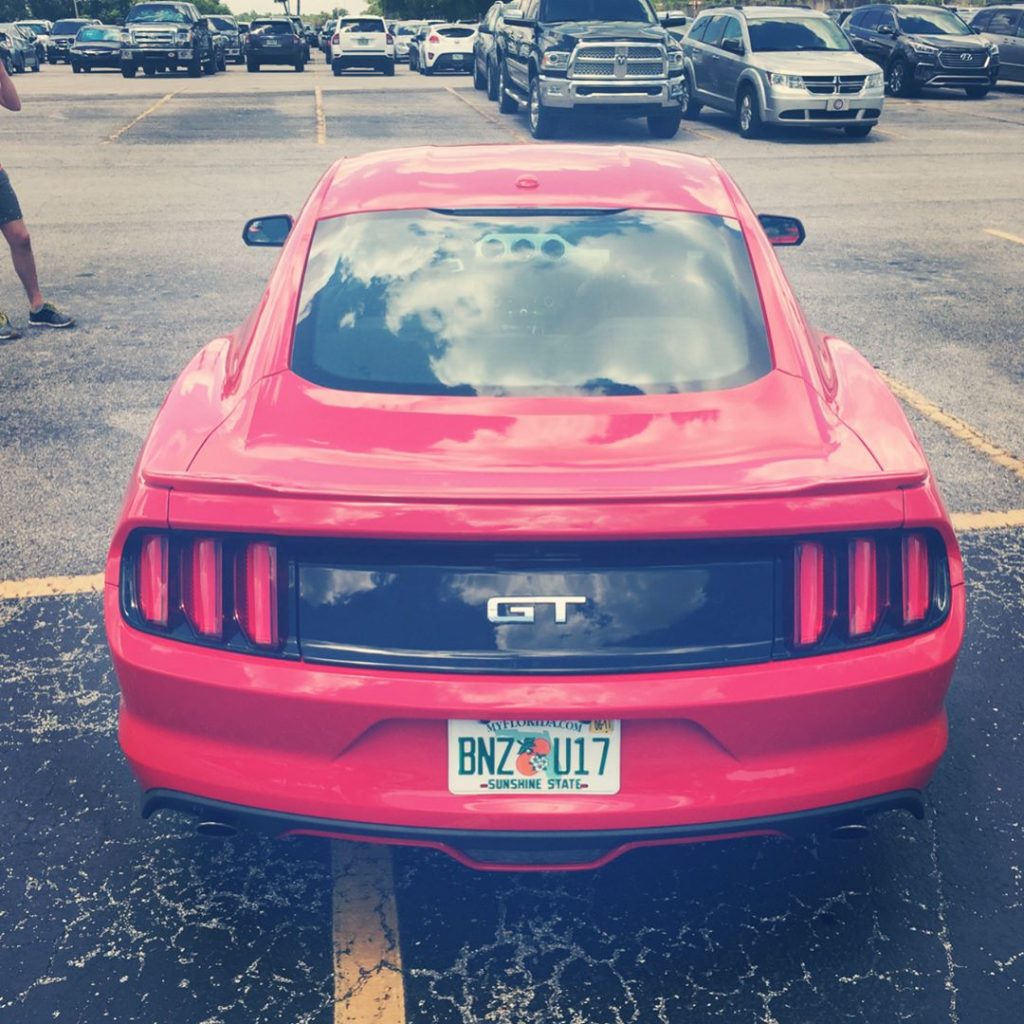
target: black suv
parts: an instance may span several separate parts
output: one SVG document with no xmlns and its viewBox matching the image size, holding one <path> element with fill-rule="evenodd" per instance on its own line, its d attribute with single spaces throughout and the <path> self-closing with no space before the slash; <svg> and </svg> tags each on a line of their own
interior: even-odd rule
<svg viewBox="0 0 1024 1024">
<path fill-rule="evenodd" d="M 683 52 L 679 43 L 666 29 L 687 23 L 685 18 L 664 16 L 660 22 L 649 0 L 523 0 L 522 8 L 507 6 L 498 20 L 494 51 L 498 79 L 496 92 L 501 113 L 513 113 L 523 104 L 528 107 L 530 132 L 536 138 L 551 137 L 560 118 L 582 110 L 622 117 L 646 117 L 651 136 L 671 139 L 680 129 Z"/>
<path fill-rule="evenodd" d="M 997 47 L 977 35 L 953 12 L 940 7 L 897 4 L 858 7 L 842 25 L 858 51 L 882 67 L 886 74 L 888 89 L 893 96 L 912 96 L 923 86 L 963 88 L 968 97 L 977 99 L 985 96 L 997 79 L 999 67 Z"/>
<path fill-rule="evenodd" d="M 298 72 L 304 71 L 308 46 L 303 36 L 299 35 L 295 25 L 287 16 L 256 18 L 251 21 L 248 37 L 247 61 L 247 71 L 258 72 L 263 65 L 271 64 L 288 65 Z"/>
</svg>

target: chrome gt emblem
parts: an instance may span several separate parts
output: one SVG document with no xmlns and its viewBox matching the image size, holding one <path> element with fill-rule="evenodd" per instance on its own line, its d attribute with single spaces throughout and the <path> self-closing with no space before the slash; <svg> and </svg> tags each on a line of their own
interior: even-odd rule
<svg viewBox="0 0 1024 1024">
<path fill-rule="evenodd" d="M 554 623 L 564 625 L 567 621 L 568 606 L 573 605 L 584 605 L 588 598 L 581 596 L 542 596 L 528 597 L 491 597 L 487 603 L 487 617 L 490 622 L 502 624 L 511 623 L 531 624 L 535 622 L 535 613 L 537 606 L 550 605 L 554 607 Z"/>
</svg>

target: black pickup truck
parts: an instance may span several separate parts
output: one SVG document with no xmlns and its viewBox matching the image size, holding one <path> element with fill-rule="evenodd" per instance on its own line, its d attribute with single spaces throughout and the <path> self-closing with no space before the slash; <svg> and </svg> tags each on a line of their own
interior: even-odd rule
<svg viewBox="0 0 1024 1024">
<path fill-rule="evenodd" d="M 536 138 L 548 138 L 556 132 L 560 119 L 582 110 L 622 117 L 646 117 L 651 136 L 668 139 L 678 132 L 681 116 L 680 93 L 683 71 L 683 54 L 679 41 L 667 31 L 687 20 L 665 16 L 660 20 L 648 0 L 523 0 L 522 7 L 506 7 L 501 17 L 494 49 L 498 84 L 497 97 L 501 113 L 514 113 L 522 104 L 528 108 L 531 134 Z"/>
</svg>

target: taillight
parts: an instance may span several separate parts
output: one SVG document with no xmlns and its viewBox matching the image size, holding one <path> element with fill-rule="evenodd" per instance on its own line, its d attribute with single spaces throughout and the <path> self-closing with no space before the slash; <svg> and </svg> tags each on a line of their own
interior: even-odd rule
<svg viewBox="0 0 1024 1024">
<path fill-rule="evenodd" d="M 332 36 L 331 43 L 336 46 L 340 44 L 340 35 L 336 33 Z"/>
<path fill-rule="evenodd" d="M 428 42 L 436 44 L 441 42 L 440 37 L 435 34 L 433 34 L 428 38 Z"/>
<path fill-rule="evenodd" d="M 815 644 L 822 638 L 826 624 L 826 570 L 824 545 L 818 542 L 803 542 L 796 545 L 794 568 L 794 643 L 801 647 Z"/>
<path fill-rule="evenodd" d="M 394 45 L 394 37 L 390 34 L 386 34 L 386 45 Z"/>
<path fill-rule="evenodd" d="M 902 590 L 902 617 L 904 625 L 912 625 L 924 620 L 928 612 L 931 601 L 931 595 L 928 548 L 926 539 L 920 533 L 911 533 L 903 537 L 902 544 L 901 574 Z"/>
<path fill-rule="evenodd" d="M 874 540 L 866 538 L 854 538 L 848 544 L 848 590 L 849 632 L 852 637 L 861 637 L 873 632 L 878 623 L 881 609 L 879 579 L 879 562 L 877 546 Z"/>
<path fill-rule="evenodd" d="M 254 542 L 246 545 L 236 559 L 235 593 L 238 622 L 250 642 L 257 646 L 272 648 L 279 645 L 277 547 L 267 542 Z"/>
<path fill-rule="evenodd" d="M 169 614 L 169 575 L 168 538 L 163 535 L 150 535 L 143 540 L 138 556 L 137 595 L 139 611 L 143 619 L 150 625 L 167 626 Z"/>
<path fill-rule="evenodd" d="M 223 571 L 223 550 L 221 542 L 212 538 L 196 538 L 183 555 L 182 564 L 183 570 L 182 591 L 184 611 L 191 624 L 201 636 L 218 639 L 223 634 L 224 616 Z"/>
</svg>

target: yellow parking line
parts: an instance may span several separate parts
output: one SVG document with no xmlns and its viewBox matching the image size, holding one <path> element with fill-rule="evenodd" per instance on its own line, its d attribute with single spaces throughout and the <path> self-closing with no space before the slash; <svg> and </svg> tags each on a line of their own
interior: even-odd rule
<svg viewBox="0 0 1024 1024">
<path fill-rule="evenodd" d="M 486 120 L 510 132 L 517 141 L 528 143 L 533 142 L 532 138 L 515 128 L 506 115 L 501 117 L 494 116 L 488 111 L 481 108 L 463 96 L 449 85 L 444 88 L 454 97 L 474 111 Z"/>
<path fill-rule="evenodd" d="M 922 394 L 878 370 L 880 375 L 894 394 L 908 405 L 997 464 L 1013 473 L 1024 481 L 1024 460 L 1014 455 L 987 438 L 974 428 L 959 418 L 945 411 Z"/>
<path fill-rule="evenodd" d="M 404 989 L 391 855 L 389 847 L 336 841 L 332 845 L 333 899 L 333 954 L 335 987 L 334 1024 L 405 1024 Z"/>
<path fill-rule="evenodd" d="M 987 228 L 983 231 L 992 236 L 1018 244 L 1024 246 L 1024 237 L 1016 235 L 996 229 Z"/>
<path fill-rule="evenodd" d="M 321 87 L 317 86 L 314 93 L 315 99 L 315 129 L 316 143 L 319 145 L 324 145 L 326 141 L 326 122 L 323 103 L 323 97 Z"/>
<path fill-rule="evenodd" d="M 115 142 L 133 127 L 151 114 L 174 97 L 184 91 L 184 86 L 183 88 L 167 94 L 158 100 L 129 123 L 107 137 L 105 144 Z"/>
<path fill-rule="evenodd" d="M 46 596 L 59 596 L 100 592 L 103 587 L 104 577 L 102 573 L 77 576 L 55 576 L 7 581 L 0 581 L 0 600 L 14 600 Z"/>
<path fill-rule="evenodd" d="M 992 530 L 1019 528 L 1024 527 L 1024 509 L 1015 509 L 1004 511 L 988 511 L 976 513 L 955 513 L 950 516 L 956 533 Z"/>
</svg>

